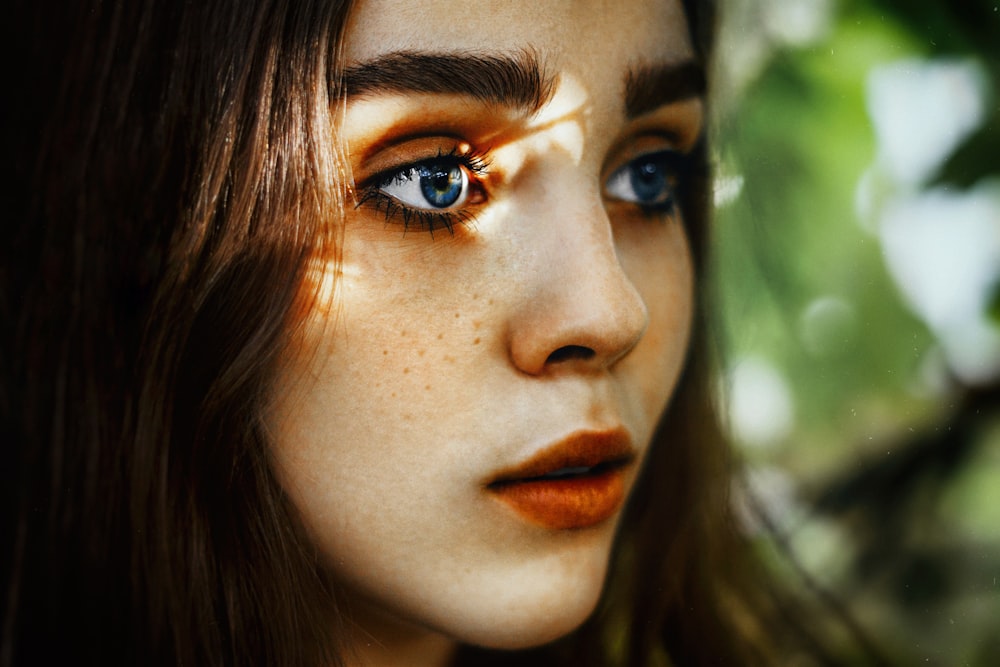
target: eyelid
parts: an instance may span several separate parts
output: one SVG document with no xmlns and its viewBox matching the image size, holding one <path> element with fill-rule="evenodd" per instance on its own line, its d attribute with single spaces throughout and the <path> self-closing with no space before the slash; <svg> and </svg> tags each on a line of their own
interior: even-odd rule
<svg viewBox="0 0 1000 667">
<path fill-rule="evenodd" d="M 425 132 L 392 139 L 384 142 L 380 141 L 365 147 L 356 161 L 355 173 L 367 174 L 356 180 L 363 182 L 370 180 L 373 176 L 393 169 L 436 157 L 439 153 L 448 154 L 471 144 L 462 137 L 442 132 Z"/>
<path fill-rule="evenodd" d="M 643 157 L 666 151 L 681 156 L 686 156 L 689 152 L 679 148 L 674 133 L 665 131 L 648 132 L 638 135 L 633 134 L 616 144 L 609 153 L 609 157 L 602 172 L 602 182 L 606 182 L 611 176 L 632 162 Z"/>
<path fill-rule="evenodd" d="M 393 140 L 390 144 L 365 150 L 363 157 L 351 167 L 355 176 L 354 181 L 360 190 L 362 186 L 375 182 L 380 178 L 443 156 L 453 155 L 461 157 L 466 156 L 474 161 L 484 163 L 488 168 L 490 150 L 481 148 L 462 137 L 449 134 L 436 133 L 409 137 L 402 141 Z"/>
<path fill-rule="evenodd" d="M 523 119 L 520 114 L 511 114 L 505 109 L 473 102 L 464 96 L 437 94 L 423 94 L 397 93 L 359 99 L 352 97 L 347 100 L 344 118 L 338 120 L 338 132 L 346 141 L 355 166 L 366 166 L 378 160 L 379 153 L 394 152 L 397 148 L 437 141 L 468 142 L 476 146 L 496 146 L 513 130 L 523 129 Z"/>
<path fill-rule="evenodd" d="M 626 140 L 631 137 L 659 136 L 669 141 L 679 153 L 688 153 L 700 142 L 705 126 L 704 102 L 702 98 L 696 97 L 669 103 L 646 113 L 630 122 Z"/>
</svg>

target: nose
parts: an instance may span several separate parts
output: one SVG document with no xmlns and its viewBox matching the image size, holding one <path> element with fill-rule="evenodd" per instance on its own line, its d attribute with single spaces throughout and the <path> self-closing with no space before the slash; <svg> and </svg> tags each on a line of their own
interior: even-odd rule
<svg viewBox="0 0 1000 667">
<path fill-rule="evenodd" d="M 617 253 L 612 227 L 599 195 L 575 208 L 573 213 L 549 209 L 548 219 L 532 227 L 539 232 L 530 238 L 534 248 L 527 263 L 522 296 L 510 323 L 509 351 L 512 362 L 520 371 L 532 375 L 545 375 L 573 370 L 594 371 L 610 368 L 636 346 L 648 326 L 649 316 L 645 302 L 626 273 Z"/>
</svg>

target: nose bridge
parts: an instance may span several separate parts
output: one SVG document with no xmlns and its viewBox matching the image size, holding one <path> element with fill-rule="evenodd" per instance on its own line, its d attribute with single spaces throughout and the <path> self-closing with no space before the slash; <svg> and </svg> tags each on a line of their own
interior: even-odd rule
<svg viewBox="0 0 1000 667">
<path fill-rule="evenodd" d="M 648 312 L 643 299 L 625 271 L 618 255 L 612 227 L 602 200 L 599 186 L 591 183 L 578 171 L 574 177 L 565 177 L 558 183 L 551 183 L 530 215 L 534 218 L 531 242 L 537 244 L 522 301 L 512 323 L 511 356 L 516 366 L 527 373 L 538 374 L 572 365 L 591 368 L 608 368 L 625 355 L 637 344 L 648 324 Z"/>
</svg>

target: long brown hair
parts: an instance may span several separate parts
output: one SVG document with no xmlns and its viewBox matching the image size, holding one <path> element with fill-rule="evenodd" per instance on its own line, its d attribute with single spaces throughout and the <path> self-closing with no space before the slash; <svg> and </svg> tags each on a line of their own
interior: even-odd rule
<svg viewBox="0 0 1000 667">
<path fill-rule="evenodd" d="M 4 494 L 5 589 L 2 664 L 333 664 L 338 633 L 328 588 L 272 474 L 258 422 L 260 402 L 285 339 L 304 261 L 338 218 L 327 81 L 334 77 L 348 3 L 277 0 L 254 3 L 226 0 L 209 3 L 80 1 L 68 12 L 56 3 L 17 3 L 19 71 L 12 72 L 18 105 L 6 131 L 15 144 L 12 183 L 19 193 L 3 266 L 3 363 Z"/>
<path fill-rule="evenodd" d="M 330 112 L 348 3 L 313 0 L 80 2 L 69 12 L 46 3 L 17 1 L 15 11 L 14 109 L 6 130 L 12 145 L 7 182 L 20 193 L 13 204 L 0 282 L 0 313 L 4 319 L 0 410 L 7 453 L 3 467 L 4 603 L 0 665 L 39 664 L 337 665 L 344 650 L 334 592 L 272 472 L 258 415 L 277 360 L 293 334 L 305 262 L 321 245 L 335 253 L 341 203 Z M 679 391 L 660 429 L 651 459 L 625 517 L 605 605 L 581 630 L 551 647 L 515 654 L 467 651 L 458 660 L 550 664 L 564 658 L 575 664 L 649 664 L 657 656 L 682 664 L 744 664 L 755 659 L 737 582 L 741 575 L 726 512 L 727 451 L 711 424 L 703 344 L 697 341 Z M 707 174 L 693 176 L 680 195 L 699 255 L 707 208 Z M 706 55 L 712 24 L 711 2 L 685 2 L 693 34 Z"/>
</svg>

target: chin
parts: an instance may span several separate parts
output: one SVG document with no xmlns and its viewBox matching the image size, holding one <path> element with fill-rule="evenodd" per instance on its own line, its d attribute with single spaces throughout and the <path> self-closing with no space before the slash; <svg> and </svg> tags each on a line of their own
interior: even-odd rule
<svg viewBox="0 0 1000 667">
<path fill-rule="evenodd" d="M 455 609 L 456 614 L 442 631 L 462 643 L 493 649 L 510 650 L 533 648 L 556 640 L 576 630 L 593 612 L 601 597 L 607 563 L 594 564 L 583 558 L 576 566 L 555 576 L 547 572 L 543 578 L 530 576 L 514 577 L 507 581 L 502 592 L 478 596 L 479 600 L 469 600 Z"/>
<path fill-rule="evenodd" d="M 564 609 L 554 610 L 551 615 L 539 614 L 537 610 L 526 609 L 510 614 L 505 618 L 496 615 L 490 622 L 472 627 L 465 627 L 453 635 L 459 642 L 490 649 L 513 650 L 534 648 L 562 638 L 577 629 L 589 616 L 596 606 L 599 596 L 584 604 L 575 604 Z"/>
</svg>

